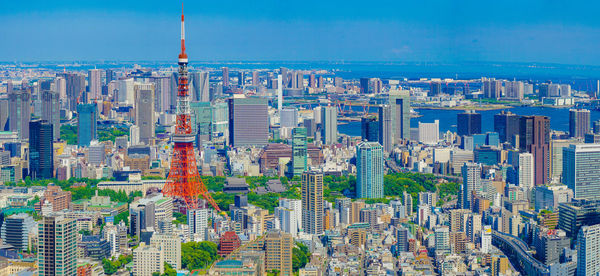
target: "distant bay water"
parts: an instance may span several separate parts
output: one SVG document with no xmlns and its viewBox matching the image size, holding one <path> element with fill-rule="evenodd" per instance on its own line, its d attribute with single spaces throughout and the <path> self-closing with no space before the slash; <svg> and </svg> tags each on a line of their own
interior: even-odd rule
<svg viewBox="0 0 600 276">
<path fill-rule="evenodd" d="M 518 115 L 538 115 L 550 117 L 551 129 L 555 130 L 568 132 L 569 124 L 569 108 L 535 107 L 526 107 L 516 107 L 502 110 L 509 111 Z M 456 124 L 457 114 L 464 112 L 459 110 L 444 110 L 422 109 L 414 109 L 422 116 L 420 117 L 411 119 L 411 127 L 417 128 L 419 122 L 430 123 L 437 119 L 440 124 L 440 132 L 443 133 L 447 131 L 456 132 Z M 493 116 L 501 112 L 501 110 L 488 110 L 486 111 L 476 111 L 482 114 L 482 132 L 493 131 Z M 338 125 L 338 132 L 351 136 L 361 136 L 361 126 L 360 122 L 348 122 L 350 123 Z M 600 111 L 591 111 L 590 118 L 591 122 L 595 121 L 600 119 Z"/>
</svg>

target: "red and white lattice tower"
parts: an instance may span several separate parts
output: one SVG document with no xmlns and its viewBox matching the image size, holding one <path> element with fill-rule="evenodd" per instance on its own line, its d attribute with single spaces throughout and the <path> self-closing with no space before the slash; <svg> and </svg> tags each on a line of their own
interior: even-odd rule
<svg viewBox="0 0 600 276">
<path fill-rule="evenodd" d="M 197 166 L 193 144 L 195 137 L 192 131 L 191 123 L 190 96 L 188 88 L 188 58 L 185 52 L 185 37 L 183 7 L 182 5 L 181 26 L 181 52 L 178 59 L 179 70 L 177 99 L 176 128 L 175 133 L 171 136 L 174 143 L 170 170 L 167 182 L 162 191 L 164 195 L 184 199 L 188 209 L 198 209 L 201 197 L 210 203 L 215 210 L 220 211 L 220 209 L 208 192 L 200 177 Z"/>
</svg>

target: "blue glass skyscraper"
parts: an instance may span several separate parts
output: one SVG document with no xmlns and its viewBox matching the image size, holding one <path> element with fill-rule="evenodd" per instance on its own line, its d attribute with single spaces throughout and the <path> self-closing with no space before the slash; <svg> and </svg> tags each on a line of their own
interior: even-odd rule
<svg viewBox="0 0 600 276">
<path fill-rule="evenodd" d="M 383 198 L 384 196 L 383 184 L 384 180 L 384 168 L 383 147 L 377 142 L 362 142 L 357 145 L 357 152 L 356 165 L 357 169 L 356 190 L 357 198 Z"/>
<path fill-rule="evenodd" d="M 97 139 L 97 108 L 95 103 L 90 104 L 80 104 L 77 106 L 78 118 L 78 146 L 89 146 L 91 141 Z"/>
<path fill-rule="evenodd" d="M 30 174 L 33 179 L 45 179 L 53 177 L 54 164 L 53 153 L 53 125 L 47 121 L 37 120 L 29 123 L 30 135 L 29 143 L 30 149 L 29 156 L 30 170 Z"/>
</svg>

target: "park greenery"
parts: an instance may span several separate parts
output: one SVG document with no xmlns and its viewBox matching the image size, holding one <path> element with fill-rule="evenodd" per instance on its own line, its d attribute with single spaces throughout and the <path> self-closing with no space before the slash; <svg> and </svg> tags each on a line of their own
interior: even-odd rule
<svg viewBox="0 0 600 276">
<path fill-rule="evenodd" d="M 304 268 L 308 262 L 310 258 L 310 251 L 307 246 L 301 243 L 296 243 L 296 247 L 293 248 L 292 255 L 292 265 L 293 269 L 296 273 L 300 268 Z"/>
<path fill-rule="evenodd" d="M 124 127 L 111 126 L 111 127 L 104 129 L 98 129 L 97 133 L 98 139 L 101 142 L 106 141 L 110 141 L 114 142 L 116 137 L 124 136 L 128 134 L 128 129 Z M 63 124 L 60 128 L 60 132 L 61 140 L 65 142 L 70 145 L 76 145 L 77 143 L 78 130 L 76 125 Z"/>
<path fill-rule="evenodd" d="M 114 257 L 110 259 L 103 259 L 102 262 L 105 274 L 111 275 L 116 273 L 118 270 L 122 268 L 133 260 L 133 256 L 131 255 L 121 255 L 117 258 Z"/>
<path fill-rule="evenodd" d="M 183 243 L 181 247 L 182 253 L 182 266 L 186 269 L 192 271 L 198 269 L 204 269 L 214 262 L 219 257 L 217 253 L 217 246 L 215 243 L 207 241 L 197 242 L 191 242 Z"/>
</svg>

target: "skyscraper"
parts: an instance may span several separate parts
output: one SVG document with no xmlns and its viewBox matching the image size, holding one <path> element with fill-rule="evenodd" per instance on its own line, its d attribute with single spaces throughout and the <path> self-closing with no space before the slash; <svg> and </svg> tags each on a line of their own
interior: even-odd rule
<svg viewBox="0 0 600 276">
<path fill-rule="evenodd" d="M 31 94 L 29 89 L 16 90 L 12 89 L 8 93 L 8 97 L 9 101 L 8 106 L 8 122 L 10 131 L 17 132 L 20 139 L 29 139 L 29 125 L 31 114 L 30 108 L 31 100 Z"/>
<path fill-rule="evenodd" d="M 321 132 L 322 144 L 330 145 L 337 142 L 337 111 L 336 107 L 332 106 L 328 106 L 326 107 L 322 107 L 321 112 L 321 123 L 322 127 Z"/>
<path fill-rule="evenodd" d="M 101 71 L 100 69 L 92 69 L 88 71 L 88 79 L 89 95 L 89 99 L 92 100 L 101 99 L 102 92 Z"/>
<path fill-rule="evenodd" d="M 403 202 L 405 207 L 406 215 L 410 217 L 412 215 L 413 209 L 413 200 L 412 195 L 404 191 L 403 194 Z"/>
<path fill-rule="evenodd" d="M 596 134 L 600 134 L 600 120 L 597 120 L 593 122 L 593 133 Z"/>
<path fill-rule="evenodd" d="M 18 250 L 25 251 L 30 249 L 29 236 L 35 229 L 36 224 L 32 217 L 25 213 L 20 213 L 6 217 L 2 225 L 1 230 L 1 237 L 4 244 L 8 244 L 14 246 Z"/>
<path fill-rule="evenodd" d="M 600 223 L 592 226 L 583 226 L 580 231 L 576 240 L 578 249 L 577 254 L 577 263 L 576 276 L 587 276 L 598 275 L 600 272 Z"/>
<path fill-rule="evenodd" d="M 135 101 L 136 105 L 135 110 L 136 118 L 136 124 L 140 130 L 140 142 L 150 145 L 150 141 L 155 137 L 155 119 L 154 105 L 155 89 L 154 84 L 150 83 L 140 84 L 142 83 L 136 83 L 134 87 L 135 95 Z"/>
<path fill-rule="evenodd" d="M 408 91 L 401 91 L 395 90 L 389 92 L 389 104 L 391 107 L 391 114 L 392 130 L 393 140 L 392 144 L 398 144 L 401 140 L 405 139 L 406 140 L 410 139 L 410 96 Z"/>
<path fill-rule="evenodd" d="M 30 149 L 29 154 L 29 162 L 30 174 L 33 179 L 47 179 L 53 177 L 54 169 L 53 130 L 53 125 L 45 121 L 38 120 L 30 122 L 30 127 L 31 136 L 29 140 L 29 145 Z"/>
<path fill-rule="evenodd" d="M 323 215 L 324 211 L 323 204 L 323 174 L 319 172 L 310 171 L 302 173 L 302 183 L 301 187 L 302 191 L 302 225 L 306 233 L 320 235 L 323 231 Z"/>
<path fill-rule="evenodd" d="M 252 72 L 252 85 L 256 87 L 258 87 L 260 84 L 259 75 L 259 71 L 255 70 L 253 71 Z"/>
<path fill-rule="evenodd" d="M 85 90 L 86 85 L 85 84 L 85 75 L 81 74 L 73 73 L 61 73 L 57 75 L 65 79 L 66 94 L 67 100 L 66 98 L 68 109 L 71 111 L 75 111 L 83 93 Z"/>
<path fill-rule="evenodd" d="M 85 146 L 89 146 L 92 140 L 97 140 L 97 107 L 95 102 L 90 104 L 81 104 L 77 105 L 77 110 L 78 114 L 77 118 L 78 134 L 78 146 L 82 147 Z"/>
<path fill-rule="evenodd" d="M 447 227 L 440 227 L 435 229 L 434 235 L 435 239 L 435 254 L 450 254 L 451 252 L 450 239 L 450 235 L 449 228 Z"/>
<path fill-rule="evenodd" d="M 524 188 L 530 191 L 535 187 L 534 180 L 534 168 L 533 155 L 530 153 L 520 153 L 519 156 L 519 169 L 518 167 L 519 186 Z"/>
<path fill-rule="evenodd" d="M 209 76 L 209 72 L 201 71 L 203 72 L 196 72 L 192 74 L 194 95 L 195 94 L 194 100 L 202 102 L 210 102 L 211 98 L 210 95 Z"/>
<path fill-rule="evenodd" d="M 494 131 L 499 134 L 500 143 L 509 142 L 514 145 L 516 144 L 515 137 L 515 135 L 519 135 L 519 123 L 520 117 L 517 115 L 508 111 L 508 112 L 503 110 L 499 113 L 494 115 Z"/>
<path fill-rule="evenodd" d="M 379 132 L 378 130 L 379 137 L 378 141 L 382 146 L 385 152 L 391 152 L 394 143 L 393 138 L 393 130 L 392 113 L 391 115 L 392 110 L 390 105 L 382 105 L 378 107 L 378 114 Z"/>
<path fill-rule="evenodd" d="M 581 144 L 579 145 L 572 145 L 563 148 L 563 175 L 562 177 L 563 183 L 573 190 L 575 198 L 578 198 L 592 200 L 600 200 L 600 145 L 596 144 Z"/>
<path fill-rule="evenodd" d="M 468 162 L 463 164 L 462 171 L 463 182 L 461 187 L 461 191 L 458 204 L 461 209 L 471 209 L 471 198 L 473 193 L 478 193 L 481 188 L 481 174 L 482 168 L 480 164 Z"/>
<path fill-rule="evenodd" d="M 499 80 L 494 79 L 496 78 L 482 78 L 482 88 L 484 96 L 487 98 L 497 99 L 501 97 L 502 89 L 502 82 Z"/>
<path fill-rule="evenodd" d="M 590 111 L 586 109 L 569 109 L 569 133 L 570 137 L 575 137 L 582 138 L 586 134 L 590 132 Z"/>
<path fill-rule="evenodd" d="M 429 98 L 430 97 L 433 97 L 438 95 L 442 93 L 442 83 L 438 81 L 432 81 L 430 84 L 430 89 L 428 93 Z"/>
<path fill-rule="evenodd" d="M 427 123 L 419 122 L 418 129 L 418 141 L 425 144 L 437 144 L 439 141 L 439 120 L 434 120 L 434 122 L 432 123 Z"/>
<path fill-rule="evenodd" d="M 230 138 L 229 143 L 235 147 L 250 146 L 256 146 L 258 147 L 266 145 L 268 141 L 268 123 L 267 100 L 263 98 L 245 98 L 235 97 L 230 99 L 229 100 L 229 132 Z"/>
<path fill-rule="evenodd" d="M 188 231 L 188 235 L 191 240 L 202 241 L 204 240 L 206 235 L 206 231 L 208 227 L 209 209 L 203 208 L 198 209 L 187 209 L 188 226 L 189 224 Z"/>
<path fill-rule="evenodd" d="M 298 111 L 294 108 L 283 108 L 280 112 L 280 126 L 283 127 L 296 127 L 298 124 Z"/>
<path fill-rule="evenodd" d="M 357 198 L 384 198 L 384 192 L 383 185 L 384 167 L 383 150 L 381 146 L 378 142 L 361 142 L 356 149 L 357 154 L 356 163 L 357 171 L 356 188 Z"/>
<path fill-rule="evenodd" d="M 297 127 L 292 130 L 292 158 L 291 163 L 289 169 L 289 175 L 292 177 L 297 175 L 301 175 L 303 172 L 307 170 L 307 129 L 303 127 Z"/>
<path fill-rule="evenodd" d="M 77 258 L 76 223 L 75 219 L 68 219 L 61 215 L 53 215 L 51 216 L 45 216 L 38 225 L 38 267 L 39 275 L 76 275 Z"/>
<path fill-rule="evenodd" d="M 222 83 L 223 87 L 228 87 L 230 85 L 229 80 L 229 68 L 227 67 L 222 67 Z"/>
<path fill-rule="evenodd" d="M 294 246 L 292 234 L 277 231 L 273 231 L 266 234 L 265 239 L 265 270 L 268 271 L 278 270 L 280 276 L 293 276 L 292 265 L 292 250 Z"/>
<path fill-rule="evenodd" d="M 8 130 L 9 106 L 8 108 L 9 104 L 8 98 L 0 98 L 0 131 L 4 131 Z"/>
<path fill-rule="evenodd" d="M 360 78 L 360 93 L 363 94 L 369 94 L 370 91 L 369 86 L 370 82 L 369 78 Z"/>
<path fill-rule="evenodd" d="M 379 131 L 380 125 L 379 121 L 375 118 L 371 117 L 365 117 L 361 118 L 361 139 L 364 141 L 368 141 L 375 142 L 379 141 Z"/>
<path fill-rule="evenodd" d="M 461 136 L 470 136 L 474 134 L 482 134 L 481 127 L 481 114 L 476 112 L 469 110 L 462 113 L 457 114 L 457 134 Z"/>
<path fill-rule="evenodd" d="M 53 140 L 55 141 L 60 139 L 60 112 L 59 93 L 47 90 L 41 91 L 42 99 L 42 114 L 41 118 L 49 123 L 53 126 Z"/>
<path fill-rule="evenodd" d="M 238 86 L 244 86 L 245 84 L 245 75 L 244 71 L 239 71 L 238 74 Z"/>
<path fill-rule="evenodd" d="M 550 174 L 550 150 L 549 146 L 550 138 L 550 126 L 549 117 L 541 116 L 523 116 L 520 118 L 519 137 L 519 146 L 521 150 L 529 152 L 533 154 L 535 170 L 535 185 L 543 185 L 549 180 Z"/>
<path fill-rule="evenodd" d="M 181 240 L 178 235 L 168 234 L 162 234 L 154 233 L 151 238 L 151 245 L 156 246 L 163 251 L 163 256 L 165 261 L 171 265 L 173 269 L 181 269 Z"/>
</svg>

